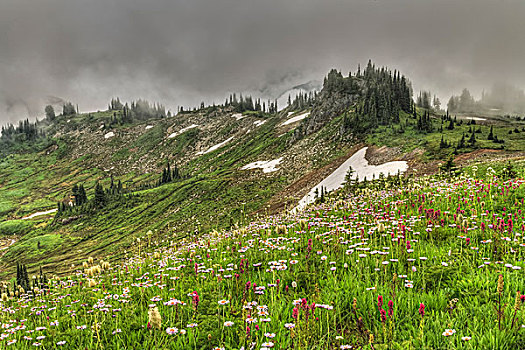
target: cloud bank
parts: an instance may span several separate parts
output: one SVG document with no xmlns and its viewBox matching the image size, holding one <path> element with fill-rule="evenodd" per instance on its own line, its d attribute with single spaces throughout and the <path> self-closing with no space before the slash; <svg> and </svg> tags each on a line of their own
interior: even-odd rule
<svg viewBox="0 0 525 350">
<path fill-rule="evenodd" d="M 25 117 L 42 115 L 45 103 L 69 100 L 78 104 L 81 111 L 104 109 L 111 98 L 119 96 L 123 100 L 142 98 L 161 102 L 174 111 L 179 105 L 194 106 L 203 101 L 221 103 L 230 92 L 249 92 L 265 98 L 276 98 L 287 88 L 312 80 L 321 80 L 330 68 L 336 67 L 346 73 L 371 59 L 378 64 L 399 69 L 412 80 L 415 90 L 428 89 L 445 99 L 467 86 L 476 94 L 495 83 L 502 81 L 525 88 L 525 47 L 523 43 L 525 2 L 506 0 L 439 0 L 285 0 L 105 0 L 38 0 L 3 0 L 0 4 L 0 122 L 14 121 Z"/>
</svg>

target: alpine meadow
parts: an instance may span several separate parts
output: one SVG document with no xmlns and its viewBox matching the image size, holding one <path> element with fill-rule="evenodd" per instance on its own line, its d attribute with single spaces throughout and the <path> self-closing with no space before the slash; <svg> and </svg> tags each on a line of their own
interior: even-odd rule
<svg viewBox="0 0 525 350">
<path fill-rule="evenodd" d="M 54 1 L 0 0 L 0 167 L 0 349 L 183 349 L 194 350 L 355 349 L 386 350 L 525 349 L 525 49 L 519 44 L 525 31 L 524 2 L 376 0 L 204 1 Z"/>
</svg>

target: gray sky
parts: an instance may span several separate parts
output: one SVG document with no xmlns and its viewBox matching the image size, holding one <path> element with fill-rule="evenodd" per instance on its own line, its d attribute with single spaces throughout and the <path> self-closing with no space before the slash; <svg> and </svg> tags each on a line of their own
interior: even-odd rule
<svg viewBox="0 0 525 350">
<path fill-rule="evenodd" d="M 265 97 L 276 97 L 287 88 L 313 79 L 321 80 L 331 67 L 341 69 L 345 75 L 370 58 L 377 64 L 399 69 L 412 80 L 415 90 L 428 89 L 438 94 L 443 100 L 467 86 L 475 95 L 498 80 L 525 87 L 525 19 L 525 0 L 200 0 L 0 0 L 0 122 L 4 122 L 41 114 L 46 101 L 63 99 L 78 103 L 81 111 L 104 109 L 111 98 L 117 96 L 125 100 L 140 98 L 159 101 L 174 110 L 180 105 L 193 106 L 201 101 L 221 103 L 230 92 L 248 92 Z"/>
</svg>

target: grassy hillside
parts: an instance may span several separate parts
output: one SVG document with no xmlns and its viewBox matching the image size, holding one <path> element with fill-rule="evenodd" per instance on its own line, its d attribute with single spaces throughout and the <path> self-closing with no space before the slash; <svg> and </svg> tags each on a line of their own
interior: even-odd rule
<svg viewBox="0 0 525 350">
<path fill-rule="evenodd" d="M 31 292 L 3 288 L 1 321 L 6 331 L 0 344 L 20 349 L 46 347 L 122 349 L 126 348 L 191 349 L 291 348 L 300 349 L 519 349 L 525 346 L 522 286 L 524 282 L 523 246 L 525 182 L 522 163 L 510 174 L 505 164 L 492 162 L 468 168 L 458 177 L 391 178 L 348 188 L 298 214 L 273 216 L 248 222 L 239 229 L 181 238 L 169 232 L 142 235 L 130 251 L 112 264 L 96 259 L 79 259 L 79 264 L 69 276 L 50 278 L 41 275 L 29 283 L 36 287 Z"/>
<path fill-rule="evenodd" d="M 283 121 L 301 112 L 267 115 L 259 113 L 246 113 L 242 119 L 236 119 L 230 111 L 215 112 L 212 117 L 209 108 L 174 117 L 106 127 L 108 112 L 93 113 L 60 119 L 53 125 L 55 142 L 47 148 L 25 153 L 15 153 L 3 160 L 0 169 L 0 216 L 3 221 L 0 229 L 3 236 L 2 275 L 12 275 L 17 261 L 27 263 L 31 271 L 42 267 L 50 272 L 70 269 L 80 256 L 108 256 L 117 259 L 134 243 L 136 238 L 150 230 L 163 234 L 167 232 L 181 238 L 197 231 L 202 232 L 240 225 L 256 211 L 265 211 L 267 201 L 305 174 L 327 164 L 347 151 L 350 143 L 334 142 L 329 126 L 324 132 L 291 147 L 288 141 L 295 124 L 282 126 Z M 68 201 L 74 184 L 83 184 L 90 199 L 94 198 L 94 188 L 97 182 L 108 188 L 111 176 L 122 182 L 125 192 L 124 198 L 81 218 L 74 212 L 53 219 L 55 213 L 24 220 L 28 215 L 56 208 L 59 201 Z M 275 159 L 281 157 L 285 158 L 278 171 L 266 174 L 259 170 L 239 170 L 243 166 L 254 161 Z M 177 166 L 184 175 L 183 179 L 155 187 L 168 161 Z M 229 138 L 233 138 L 222 147 L 210 153 L 206 150 Z M 184 131 L 190 124 L 199 126 Z M 143 188 L 154 183 L 154 188 Z"/>
<path fill-rule="evenodd" d="M 460 165 L 488 155 L 492 158 L 522 158 L 525 145 L 522 135 L 525 125 L 521 119 L 494 115 L 462 115 L 446 117 L 415 107 L 411 99 L 408 80 L 396 73 L 369 64 L 364 72 L 343 77 L 338 71 L 331 71 L 320 94 L 299 97 L 287 108 L 278 113 L 273 103 L 271 113 L 252 107 L 240 114 L 239 105 L 210 106 L 169 116 L 152 109 L 147 116 L 133 119 L 130 115 L 142 109 L 134 105 L 115 110 L 59 116 L 52 121 L 41 122 L 37 125 L 46 135 L 31 142 L 16 132 L 1 145 L 9 144 L 8 155 L 0 160 L 0 275 L 8 279 L 14 275 L 17 261 L 26 264 L 32 272 L 42 267 L 47 271 L 64 273 L 88 255 L 118 260 L 132 247 L 138 237 L 151 230 L 156 235 L 172 234 L 173 239 L 239 226 L 258 215 L 273 213 L 295 205 L 302 196 L 345 161 L 359 145 L 375 145 L 368 154 L 372 164 L 402 159 L 410 163 L 409 173 L 436 173 L 441 164 L 452 155 Z M 60 201 L 68 205 L 75 185 L 84 185 L 89 201 L 89 210 L 78 206 L 58 213 L 50 212 Z M 95 188 L 98 183 L 108 190 L 112 178 L 123 183 L 119 195 L 104 205 L 95 205 Z M 243 166 L 259 161 L 279 160 L 276 171 L 264 173 L 262 169 L 242 170 Z M 158 185 L 167 163 L 180 170 L 181 178 Z M 497 140 L 489 140 L 490 129 Z M 468 117 L 477 119 L 474 125 Z M 454 128 L 448 128 L 453 119 Z"/>
</svg>

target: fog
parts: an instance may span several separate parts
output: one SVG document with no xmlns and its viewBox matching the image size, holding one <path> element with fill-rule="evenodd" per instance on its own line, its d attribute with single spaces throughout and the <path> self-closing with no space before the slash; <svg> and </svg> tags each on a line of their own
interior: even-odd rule
<svg viewBox="0 0 525 350">
<path fill-rule="evenodd" d="M 178 105 L 197 106 L 201 101 L 222 103 L 230 92 L 243 92 L 266 98 L 276 98 L 289 88 L 313 80 L 321 81 L 330 68 L 338 68 L 345 74 L 371 59 L 377 64 L 399 69 L 413 81 L 414 90 L 425 89 L 437 94 L 445 105 L 450 94 L 458 94 L 466 86 L 478 98 L 482 90 L 503 82 L 521 88 L 525 87 L 525 47 L 523 43 L 525 2 L 505 0 L 438 0 L 256 0 L 92 0 L 88 1 L 76 0 L 0 0 L 0 123 L 42 115 L 45 103 L 67 100 L 79 105 L 81 111 L 105 109 L 110 99 L 117 96 L 124 100 L 143 98 L 160 102 L 175 111 Z"/>
</svg>

